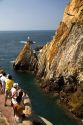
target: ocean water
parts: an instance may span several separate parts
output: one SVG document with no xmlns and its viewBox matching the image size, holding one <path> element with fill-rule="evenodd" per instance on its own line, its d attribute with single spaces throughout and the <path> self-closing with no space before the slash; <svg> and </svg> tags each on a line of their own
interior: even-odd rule
<svg viewBox="0 0 83 125">
<path fill-rule="evenodd" d="M 33 48 L 37 47 L 35 46 L 43 45 L 51 40 L 53 36 L 55 33 L 55 31 L 2 31 L 4 32 L 0 32 L 0 66 L 2 66 L 5 70 L 8 73 L 12 75 L 16 83 L 17 82 L 18 82 L 20 86 L 24 89 L 31 99 L 33 112 L 38 114 L 46 118 L 54 124 L 52 125 L 78 125 L 77 121 L 71 116 L 66 113 L 61 107 L 56 104 L 56 98 L 50 95 L 47 95 L 43 92 L 42 91 L 38 85 L 36 80 L 34 76 L 30 73 L 22 73 L 16 72 L 14 71 L 12 66 L 11 61 L 15 59 L 22 48 L 23 46 L 24 41 L 26 41 L 28 36 L 30 36 L 32 40 L 36 42 L 37 43 L 33 45 Z"/>
</svg>

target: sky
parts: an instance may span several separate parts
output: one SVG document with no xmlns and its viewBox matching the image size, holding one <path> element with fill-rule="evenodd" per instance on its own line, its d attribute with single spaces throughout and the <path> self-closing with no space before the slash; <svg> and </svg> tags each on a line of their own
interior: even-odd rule
<svg viewBox="0 0 83 125">
<path fill-rule="evenodd" d="M 58 26 L 63 16 L 63 13 L 66 6 L 69 2 L 69 0 L 0 0 L 0 31 L 17 30 L 55 30 Z"/>
</svg>

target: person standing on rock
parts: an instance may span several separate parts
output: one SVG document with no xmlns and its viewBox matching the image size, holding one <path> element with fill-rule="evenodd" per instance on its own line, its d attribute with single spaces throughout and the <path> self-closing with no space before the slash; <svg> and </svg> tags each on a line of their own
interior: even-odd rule
<svg viewBox="0 0 83 125">
<path fill-rule="evenodd" d="M 11 105 L 12 107 L 15 103 L 16 105 L 16 99 L 18 95 L 18 91 L 17 93 L 18 87 L 18 83 L 14 83 L 12 88 L 11 89 L 11 99 L 12 97 L 11 101 Z"/>
<path fill-rule="evenodd" d="M 2 93 L 5 93 L 5 86 L 6 74 L 7 73 L 3 72 L 1 78 L 0 78 L 2 86 Z"/>
<path fill-rule="evenodd" d="M 34 43 L 28 35 L 27 39 L 27 43 L 29 43 L 29 45 L 33 44 Z"/>
<path fill-rule="evenodd" d="M 16 102 L 18 103 L 15 104 L 13 110 L 14 108 L 14 114 L 16 122 L 22 122 L 22 121 L 25 117 L 24 113 L 23 112 L 23 111 L 25 108 L 24 104 L 23 106 L 21 102 L 22 100 L 22 99 L 19 95 L 16 99 Z"/>
<path fill-rule="evenodd" d="M 6 78 L 5 83 L 5 101 L 4 105 L 7 106 L 6 101 L 7 103 L 8 96 L 12 95 L 11 94 L 11 89 L 13 85 L 14 81 L 15 80 L 13 80 L 11 75 L 8 75 L 8 78 Z"/>
</svg>

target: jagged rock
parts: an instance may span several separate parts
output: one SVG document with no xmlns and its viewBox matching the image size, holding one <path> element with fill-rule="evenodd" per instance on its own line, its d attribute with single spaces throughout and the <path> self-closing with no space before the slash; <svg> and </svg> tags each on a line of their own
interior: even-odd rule
<svg viewBox="0 0 83 125">
<path fill-rule="evenodd" d="M 65 10 L 64 15 L 62 21 L 59 26 L 53 39 L 50 43 L 45 45 L 41 51 L 38 56 L 38 71 L 37 75 L 41 76 L 42 77 L 46 80 L 46 79 L 50 79 L 56 75 L 60 76 L 59 75 L 61 74 L 66 75 L 72 75 L 80 70 L 81 73 L 83 70 L 83 59 L 83 39 L 83 17 L 82 13 L 83 7 L 83 1 L 77 0 L 71 0 L 71 1 L 67 6 Z"/>
<path fill-rule="evenodd" d="M 77 117 L 82 118 L 83 118 L 83 104 L 81 105 L 79 105 L 73 112 Z"/>
<path fill-rule="evenodd" d="M 41 87 L 46 93 L 51 92 L 56 92 L 54 91 L 59 92 L 63 89 L 64 83 L 64 79 L 62 75 L 60 75 L 60 76 L 55 79 L 57 80 L 51 79 L 44 82 L 43 81 L 43 85 L 42 82 L 40 86 L 41 86 Z"/>
<path fill-rule="evenodd" d="M 37 46 L 35 49 L 35 51 L 39 51 L 44 47 L 42 46 Z"/>
<path fill-rule="evenodd" d="M 34 71 L 34 69 L 36 69 L 37 62 L 36 53 L 34 53 L 31 47 L 31 46 L 32 45 L 27 42 L 24 46 L 20 53 L 19 53 L 17 58 L 16 59 L 14 64 L 13 65 L 13 66 L 15 70 L 19 70 L 26 71 L 24 70 Z"/>
</svg>

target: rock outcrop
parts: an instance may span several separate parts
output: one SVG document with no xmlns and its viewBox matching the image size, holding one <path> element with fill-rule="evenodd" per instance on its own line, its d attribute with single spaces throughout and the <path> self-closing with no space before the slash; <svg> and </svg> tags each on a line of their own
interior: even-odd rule
<svg viewBox="0 0 83 125">
<path fill-rule="evenodd" d="M 32 71 L 36 71 L 34 69 L 38 68 L 37 67 L 37 58 L 35 52 L 32 50 L 31 45 L 28 41 L 24 46 L 21 51 L 18 55 L 17 59 L 16 59 L 14 64 L 13 65 L 13 66 L 15 70 L 19 70 L 24 71 L 22 70 L 27 71 L 25 70 Z"/>
</svg>

